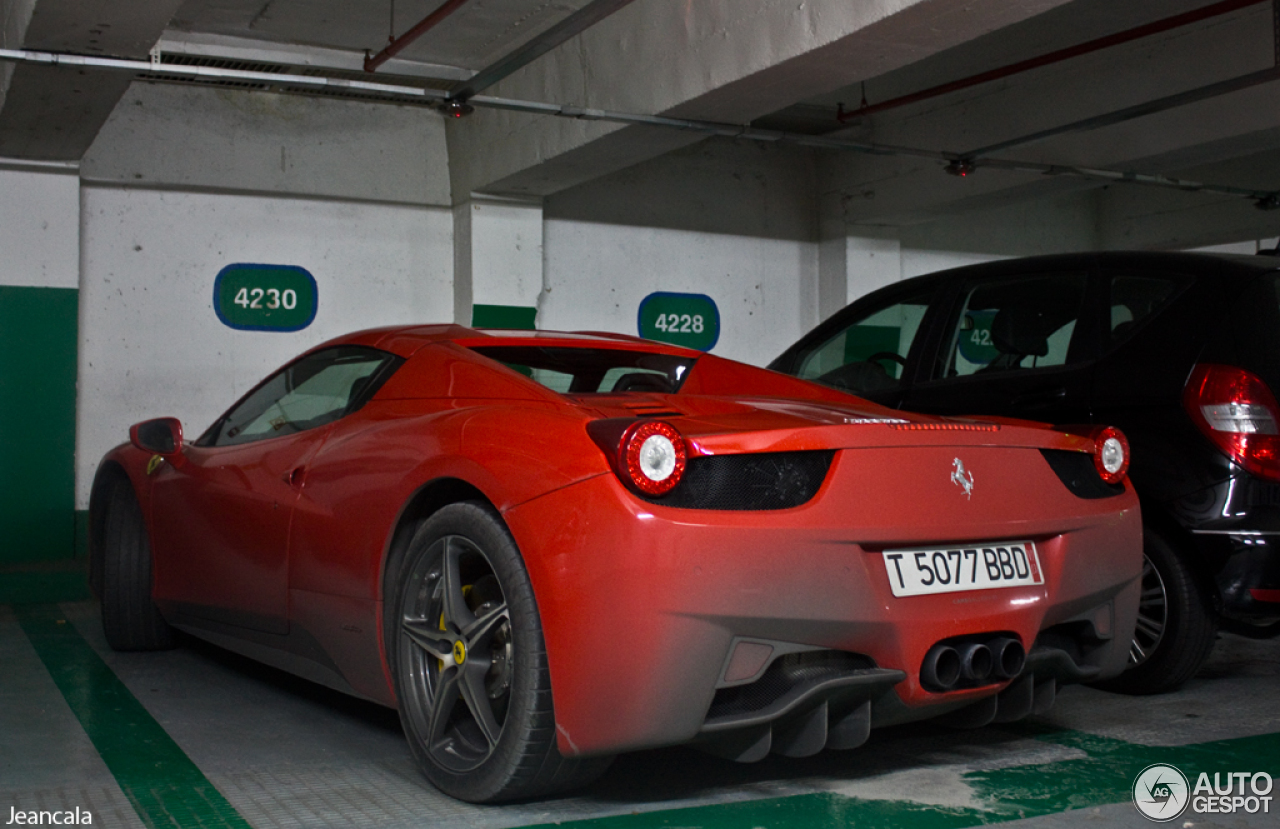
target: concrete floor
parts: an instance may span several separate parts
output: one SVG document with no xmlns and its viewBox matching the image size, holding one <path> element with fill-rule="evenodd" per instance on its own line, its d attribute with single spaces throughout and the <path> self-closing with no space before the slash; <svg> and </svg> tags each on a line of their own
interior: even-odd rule
<svg viewBox="0 0 1280 829">
<path fill-rule="evenodd" d="M 1194 782 L 1199 772 L 1265 772 L 1280 778 L 1280 640 L 1256 641 L 1223 634 L 1208 667 L 1177 694 L 1131 699 L 1079 687 L 1064 689 L 1052 714 L 1013 725 L 957 732 L 923 724 L 877 731 L 862 749 L 739 765 L 680 748 L 622 756 L 600 781 L 573 797 L 514 806 L 480 807 L 456 802 L 432 790 L 412 765 L 395 713 L 337 694 L 189 639 L 175 651 L 149 654 L 114 654 L 103 641 L 95 603 L 0 606 L 0 825 L 8 825 L 16 812 L 88 810 L 96 827 L 416 827 L 480 829 L 550 824 L 606 829 L 650 827 L 963 827 L 997 823 L 1020 827 L 1137 827 L 1150 825 L 1130 803 L 1130 786 L 1141 769 L 1157 761 L 1174 764 Z M 1201 815 L 1188 811 L 1170 825 L 1185 827 L 1280 827 L 1280 785 L 1269 814 Z"/>
</svg>

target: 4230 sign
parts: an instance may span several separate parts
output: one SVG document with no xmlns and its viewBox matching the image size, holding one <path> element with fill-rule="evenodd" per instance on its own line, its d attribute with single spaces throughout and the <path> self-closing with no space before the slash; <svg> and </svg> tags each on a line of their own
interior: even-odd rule
<svg viewBox="0 0 1280 829">
<path fill-rule="evenodd" d="M 296 266 L 258 264 L 233 264 L 221 269 L 215 280 L 213 302 L 218 317 L 227 326 L 237 330 L 291 332 L 306 328 L 314 320 L 318 307 L 318 292 L 315 279 L 307 270 Z"/>
</svg>

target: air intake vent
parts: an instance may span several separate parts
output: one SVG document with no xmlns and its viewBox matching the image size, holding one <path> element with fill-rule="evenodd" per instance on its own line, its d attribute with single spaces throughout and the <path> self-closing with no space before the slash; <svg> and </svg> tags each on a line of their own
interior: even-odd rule
<svg viewBox="0 0 1280 829">
<path fill-rule="evenodd" d="M 825 478 L 834 455 L 834 451 L 806 451 L 798 452 L 757 453 L 689 458 L 683 481 L 669 495 L 645 499 L 652 503 L 681 508 L 741 511 L 786 509 L 800 506 L 814 497 Z"/>
<path fill-rule="evenodd" d="M 1086 499 L 1096 499 L 1110 497 L 1121 494 L 1126 490 L 1123 484 L 1109 484 L 1103 481 L 1097 471 L 1091 454 L 1073 451 L 1040 449 L 1041 453 L 1054 471 L 1070 491 L 1078 497 Z"/>
<path fill-rule="evenodd" d="M 293 66 L 275 63 L 204 56 L 165 53 L 161 58 L 161 66 L 206 67 L 210 69 L 247 72 L 263 75 L 324 78 L 336 82 L 328 86 L 291 83 L 283 79 L 279 82 L 266 78 L 221 77 L 215 74 L 186 75 L 161 72 L 141 72 L 136 76 L 139 80 L 310 96 L 382 102 L 407 105 L 428 106 L 437 102 L 437 98 L 417 97 L 413 90 L 443 90 L 452 86 L 452 81 L 430 78 L 378 75 L 358 71 L 309 66 Z M 358 88 L 360 83 L 389 84 L 407 91 L 403 94 L 380 90 Z M 343 81 L 355 82 L 357 86 L 346 86 Z"/>
<path fill-rule="evenodd" d="M 203 66 L 224 69 L 262 73 L 283 74 L 292 71 L 287 67 L 277 64 L 222 58 L 184 55 L 164 54 L 161 59 L 161 64 L 168 65 Z"/>
</svg>

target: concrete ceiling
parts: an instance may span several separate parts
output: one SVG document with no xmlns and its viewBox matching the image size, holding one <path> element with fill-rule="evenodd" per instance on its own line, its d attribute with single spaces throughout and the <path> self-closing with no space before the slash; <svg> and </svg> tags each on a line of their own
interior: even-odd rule
<svg viewBox="0 0 1280 829">
<path fill-rule="evenodd" d="M 376 0 L 354 3 L 343 0 L 184 0 L 168 25 L 173 32 L 211 34 L 277 43 L 377 52 L 388 42 L 391 31 L 401 34 L 441 5 L 441 0 Z M 400 55 L 402 59 L 479 71 L 586 4 L 589 0 L 474 0 L 458 8 L 446 21 L 409 45 Z"/>
<path fill-rule="evenodd" d="M 961 155 L 1276 67 L 1272 3 L 1255 3 L 1203 21 L 840 124 L 835 107 L 874 104 L 1212 4 L 1208 0 L 867 0 L 636 0 L 484 92 L 512 99 L 779 129 L 843 140 Z M 356 4 L 334 0 L 156 0 L 130 4 L 102 0 L 2 0 L 4 46 L 142 58 L 157 42 L 167 52 L 353 72 L 363 57 L 434 10 L 439 0 L 395 0 L 376 0 Z M 1078 129 L 982 154 L 989 159 L 1175 176 L 1264 191 L 1280 190 L 1280 80 L 1265 78 L 1242 88 L 1205 95 L 1099 127 Z M 706 138 L 692 131 L 483 109 L 449 125 L 451 175 L 456 200 L 474 191 L 545 197 Z M 849 225 L 903 227 L 963 211 L 1097 190 L 1105 183 L 982 167 L 963 179 L 942 174 L 945 159 L 796 149 L 819 154 L 824 202 Z M 127 74 L 5 63 L 0 85 L 0 157 L 78 160 L 132 78 Z M 376 74 L 444 89 L 486 68 L 588 4 L 588 0 L 471 0 Z M 1172 191 L 1129 196 L 1111 212 L 1157 216 L 1175 208 L 1189 226 L 1209 227 L 1216 221 L 1268 230 L 1278 217 L 1234 196 Z"/>
</svg>

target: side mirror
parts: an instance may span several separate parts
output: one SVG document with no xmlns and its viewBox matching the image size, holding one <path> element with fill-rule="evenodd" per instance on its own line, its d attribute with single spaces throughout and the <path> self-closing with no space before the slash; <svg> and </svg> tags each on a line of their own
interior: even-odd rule
<svg viewBox="0 0 1280 829">
<path fill-rule="evenodd" d="M 168 458 L 182 453 L 183 435 L 181 423 L 177 418 L 165 417 L 146 421 L 131 426 L 129 433 L 131 444 L 144 451 L 155 453 Z"/>
</svg>

